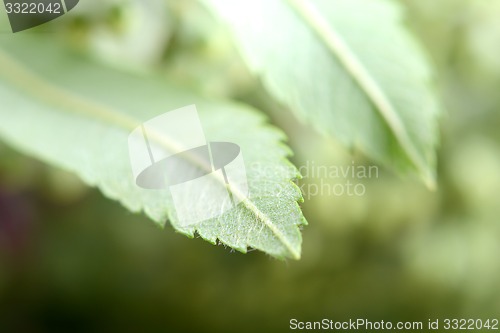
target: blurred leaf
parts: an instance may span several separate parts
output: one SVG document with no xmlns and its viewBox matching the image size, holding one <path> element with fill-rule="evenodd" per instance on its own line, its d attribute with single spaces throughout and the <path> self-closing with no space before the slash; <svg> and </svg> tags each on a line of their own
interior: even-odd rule
<svg viewBox="0 0 500 333">
<path fill-rule="evenodd" d="M 321 132 L 336 135 L 345 145 L 358 147 L 370 156 L 404 171 L 411 170 L 417 171 L 430 187 L 435 183 L 435 148 L 437 140 L 436 119 L 439 111 L 435 97 L 429 87 L 431 73 L 422 52 L 402 26 L 400 8 L 388 1 L 374 0 L 320 0 L 316 1 L 294 0 L 263 0 L 240 2 L 228 0 L 204 0 L 210 9 L 227 24 L 243 56 L 252 70 L 261 75 L 268 90 L 302 118 L 314 124 Z"/>
<path fill-rule="evenodd" d="M 132 212 L 143 211 L 162 226 L 168 218 L 176 230 L 192 237 L 196 231 L 205 239 L 215 244 L 217 240 L 245 253 L 248 246 L 259 249 L 279 258 L 288 257 L 296 259 L 300 257 L 301 236 L 298 226 L 306 223 L 297 202 L 302 199 L 299 189 L 290 181 L 298 176 L 298 171 L 285 158 L 291 152 L 282 142 L 285 138 L 282 132 L 265 124 L 265 119 L 256 111 L 242 105 L 210 101 L 176 88 L 159 78 L 135 76 L 99 66 L 70 53 L 54 41 L 56 35 L 51 35 L 52 39 L 15 35 L 1 38 L 0 65 L 0 99 L 2 103 L 0 110 L 0 137 L 23 152 L 78 174 L 87 184 L 98 186 L 107 197 L 118 200 Z M 211 141 L 228 141 L 240 144 L 245 160 L 250 196 L 233 209 L 217 218 L 194 226 L 180 227 L 176 221 L 171 198 L 165 191 L 143 190 L 136 186 L 130 168 L 127 143 L 129 132 L 142 122 L 165 112 L 193 103 L 197 104 L 207 138 Z"/>
</svg>

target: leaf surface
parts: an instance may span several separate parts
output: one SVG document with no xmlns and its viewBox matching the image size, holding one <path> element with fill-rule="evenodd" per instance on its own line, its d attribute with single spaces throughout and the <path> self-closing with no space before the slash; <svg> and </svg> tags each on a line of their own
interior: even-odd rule
<svg viewBox="0 0 500 333">
<path fill-rule="evenodd" d="M 286 159 L 291 150 L 283 144 L 284 134 L 266 123 L 266 119 L 257 111 L 244 105 L 208 100 L 171 84 L 158 77 L 132 75 L 101 66 L 67 50 L 53 38 L 17 36 L 0 37 L 0 138 L 21 151 L 51 164 L 76 173 L 89 185 L 96 186 L 108 197 L 119 201 L 132 212 L 144 211 L 152 219 L 162 226 L 168 219 L 177 231 L 192 237 L 197 233 L 206 240 L 214 244 L 218 241 L 242 252 L 246 252 L 248 247 L 257 248 L 279 258 L 299 258 L 301 243 L 300 226 L 306 223 L 297 202 L 303 200 L 300 191 L 292 181 L 299 176 L 298 170 Z M 129 133 L 139 124 L 161 114 L 191 104 L 196 104 L 207 141 L 224 141 L 236 143 L 241 147 L 248 180 L 249 196 L 235 208 L 216 218 L 191 226 L 180 226 L 174 213 L 174 204 L 166 191 L 140 189 L 137 185 L 131 171 L 127 145 Z M 174 146 L 176 138 L 169 138 Z"/>
<path fill-rule="evenodd" d="M 420 49 L 402 25 L 402 14 L 399 7 L 392 2 L 381 0 L 259 0 L 253 1 L 203 0 L 211 11 L 226 23 L 243 57 L 253 71 L 261 76 L 265 86 L 276 98 L 324 133 L 333 135 L 346 145 L 360 149 L 369 156 L 403 171 L 416 171 L 432 188 L 435 178 L 438 104 L 431 88 L 431 72 L 427 62 Z"/>
</svg>

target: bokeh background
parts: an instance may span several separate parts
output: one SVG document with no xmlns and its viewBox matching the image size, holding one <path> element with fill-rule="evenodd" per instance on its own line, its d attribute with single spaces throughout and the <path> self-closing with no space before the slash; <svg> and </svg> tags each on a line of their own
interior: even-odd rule
<svg viewBox="0 0 500 333">
<path fill-rule="evenodd" d="M 425 48 L 436 71 L 435 88 L 447 113 L 442 117 L 437 191 L 430 191 L 417 178 L 399 176 L 388 167 L 379 166 L 379 178 L 360 180 L 367 190 L 364 196 L 314 195 L 301 205 L 309 224 L 303 231 L 303 253 L 301 261 L 278 261 L 256 250 L 244 255 L 227 248 L 177 234 L 168 226 L 162 230 L 144 216 L 132 214 L 70 174 L 27 157 L 0 143 L 0 332 L 288 332 L 289 319 L 308 320 L 361 318 L 390 321 L 465 318 L 491 319 L 500 317 L 500 73 L 500 2 L 487 0 L 399 0 L 406 10 L 408 27 Z M 75 12 L 40 28 L 60 36 L 67 47 L 92 54 L 103 62 L 126 71 L 154 71 L 213 98 L 233 98 L 253 105 L 269 115 L 271 122 L 285 130 L 295 154 L 292 161 L 299 167 L 313 161 L 318 165 L 377 165 L 356 151 L 350 151 L 294 119 L 290 112 L 267 95 L 259 81 L 248 72 L 225 31 L 197 1 L 134 0 L 122 1 L 82 0 Z M 305 184 L 318 184 L 322 179 L 306 176 Z M 331 182 L 342 182 L 346 179 L 327 179 Z"/>
</svg>

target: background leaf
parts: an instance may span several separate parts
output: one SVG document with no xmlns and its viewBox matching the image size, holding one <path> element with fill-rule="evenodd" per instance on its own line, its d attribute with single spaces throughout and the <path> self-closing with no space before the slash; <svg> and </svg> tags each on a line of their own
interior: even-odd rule
<svg viewBox="0 0 500 333">
<path fill-rule="evenodd" d="M 245 253 L 248 247 L 257 248 L 279 258 L 290 257 L 296 259 L 300 257 L 301 236 L 298 226 L 306 223 L 296 201 L 302 200 L 300 190 L 290 181 L 298 177 L 298 171 L 285 158 L 291 152 L 282 142 L 285 136 L 279 131 L 265 124 L 265 119 L 254 110 L 242 105 L 210 101 L 170 85 L 160 78 L 130 75 L 99 66 L 69 52 L 51 39 L 16 36 L 16 38 L 2 38 L 1 43 L 3 49 L 0 53 L 0 99 L 2 103 L 0 110 L 0 137 L 16 148 L 50 163 L 76 173 L 87 183 L 99 187 L 106 196 L 118 200 L 133 212 L 143 211 L 161 225 L 169 218 L 176 230 L 193 237 L 196 229 L 200 236 L 215 244 L 218 238 L 222 243 Z M 164 192 L 139 189 L 134 183 L 130 168 L 127 144 L 128 133 L 138 124 L 160 114 L 190 104 L 196 103 L 208 141 L 227 141 L 237 143 L 241 147 L 246 166 L 250 192 L 249 198 L 234 209 L 213 220 L 203 222 L 195 227 L 179 227 L 172 215 L 173 204 Z"/>
<path fill-rule="evenodd" d="M 438 112 L 438 105 L 430 88 L 431 72 L 421 51 L 403 27 L 400 8 L 394 4 L 384 0 L 318 0 L 314 1 L 296 0 L 262 0 L 241 2 L 218 0 L 205 0 L 211 10 L 227 24 L 244 58 L 252 70 L 261 75 L 266 88 L 280 101 L 297 113 L 300 117 L 312 123 L 322 132 L 334 135 L 345 145 L 357 147 L 373 158 L 404 171 L 416 170 L 431 187 L 435 183 L 435 148 L 437 140 L 436 119 Z"/>
</svg>

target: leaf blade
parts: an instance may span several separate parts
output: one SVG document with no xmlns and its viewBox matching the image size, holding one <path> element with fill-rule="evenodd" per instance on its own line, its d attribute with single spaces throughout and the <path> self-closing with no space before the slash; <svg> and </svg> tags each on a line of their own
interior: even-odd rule
<svg viewBox="0 0 500 333">
<path fill-rule="evenodd" d="M 106 196 L 117 200 L 134 213 L 143 209 L 149 217 L 160 224 L 169 219 L 176 230 L 191 237 L 197 232 L 205 239 L 214 242 L 218 239 L 225 244 L 244 252 L 250 245 L 279 258 L 300 258 L 301 235 L 298 227 L 306 223 L 297 203 L 301 198 L 300 190 L 291 182 L 299 173 L 286 159 L 290 149 L 283 147 L 284 134 L 265 124 L 265 118 L 246 106 L 206 100 L 155 78 L 138 77 L 104 68 L 87 61 L 76 60 L 63 48 L 48 41 L 17 37 L 17 40 L 3 39 L 1 44 L 6 51 L 0 51 L 0 97 L 3 102 L 0 111 L 0 137 L 22 151 L 76 173 L 89 184 L 99 187 Z M 251 194 L 248 200 L 228 213 L 194 227 L 181 227 L 176 223 L 171 200 L 164 192 L 143 190 L 137 187 L 131 173 L 128 159 L 127 138 L 130 131 L 143 121 L 162 113 L 194 102 L 201 106 L 199 111 L 208 137 L 213 141 L 217 140 L 234 142 L 241 145 L 246 164 L 262 164 L 275 174 L 265 174 L 247 167 Z M 289 195 L 265 200 L 267 188 L 255 185 L 262 180 L 266 182 L 278 182 Z M 281 219 L 269 215 L 265 208 L 269 201 L 287 206 Z M 254 148 L 255 144 L 269 147 L 263 154 Z M 226 126 L 228 118 L 233 122 L 231 127 Z M 256 226 L 262 226 L 263 230 L 256 230 Z"/>
<path fill-rule="evenodd" d="M 431 187 L 435 177 L 435 148 L 437 144 L 436 120 L 439 110 L 436 99 L 430 88 L 431 72 L 421 51 L 401 25 L 401 14 L 399 8 L 386 1 L 344 0 L 322 1 L 284 0 L 256 1 L 242 5 L 220 0 L 205 0 L 206 6 L 222 19 L 229 28 L 243 56 L 253 71 L 262 76 L 265 85 L 275 97 L 321 131 L 335 136 L 348 146 L 356 146 L 373 158 L 388 164 L 394 164 L 401 170 L 416 170 Z M 291 50 L 290 45 L 296 45 L 292 62 L 286 51 Z"/>
</svg>

